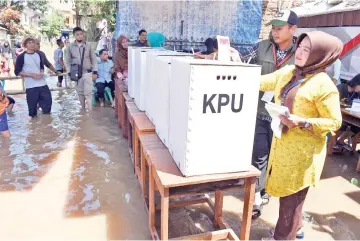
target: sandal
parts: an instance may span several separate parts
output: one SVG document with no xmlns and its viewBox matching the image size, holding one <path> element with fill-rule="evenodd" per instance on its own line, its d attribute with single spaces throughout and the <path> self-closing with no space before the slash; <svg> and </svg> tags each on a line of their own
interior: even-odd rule
<svg viewBox="0 0 360 241">
<path fill-rule="evenodd" d="M 258 218 L 262 215 L 261 214 L 262 205 L 253 205 L 252 218 L 253 220 Z"/>
<path fill-rule="evenodd" d="M 262 204 L 263 205 L 267 205 L 270 201 L 271 196 L 267 193 L 265 192 L 263 196 L 262 194 L 262 201 L 263 199 Z"/>
</svg>

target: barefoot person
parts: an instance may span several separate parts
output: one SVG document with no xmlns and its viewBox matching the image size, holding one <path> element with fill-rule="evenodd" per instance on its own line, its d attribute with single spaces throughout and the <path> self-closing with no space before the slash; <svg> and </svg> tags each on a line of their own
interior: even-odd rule
<svg viewBox="0 0 360 241">
<path fill-rule="evenodd" d="M 44 64 L 40 55 L 36 51 L 36 46 L 34 38 L 27 38 L 24 40 L 24 44 L 26 51 L 17 57 L 15 69 L 15 75 L 24 77 L 24 79 L 26 90 L 26 96 L 29 112 L 29 116 L 33 117 L 37 117 L 37 105 L 39 104 L 44 114 L 50 114 L 52 105 L 52 98 L 50 90 L 44 78 Z"/>
<path fill-rule="evenodd" d="M 84 35 L 83 30 L 79 27 L 75 27 L 73 30 L 73 34 L 75 38 L 75 42 L 69 46 L 67 64 L 68 64 L 67 69 L 70 76 L 72 71 L 81 68 L 81 72 L 82 77 L 77 80 L 76 89 L 83 112 L 86 110 L 85 106 L 85 102 L 89 111 L 93 110 L 92 109 L 92 90 L 94 85 L 94 81 L 97 77 L 97 73 L 98 69 L 96 56 L 90 44 L 86 43 L 84 40 Z"/>
<path fill-rule="evenodd" d="M 343 50 L 343 43 L 335 37 L 320 31 L 303 34 L 298 38 L 295 56 L 295 65 L 286 66 L 270 74 L 261 76 L 260 91 L 275 91 L 275 103 L 289 108 L 290 117 L 280 116 L 281 121 L 285 126 L 281 138 L 274 138 L 272 144 L 266 179 L 266 190 L 271 195 L 280 198 L 279 216 L 274 233 L 268 240 L 294 240 L 302 225 L 302 209 L 310 186 L 314 186 L 319 182 L 326 156 L 326 136 L 329 132 L 333 133 L 340 128 L 342 119 L 340 108 L 339 92 L 329 76 L 325 72 L 325 68 L 335 62 Z"/>
</svg>

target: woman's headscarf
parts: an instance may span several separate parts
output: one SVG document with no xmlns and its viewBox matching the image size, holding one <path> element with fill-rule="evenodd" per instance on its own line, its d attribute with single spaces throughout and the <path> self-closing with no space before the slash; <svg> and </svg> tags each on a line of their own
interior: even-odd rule
<svg viewBox="0 0 360 241">
<path fill-rule="evenodd" d="M 296 66 L 293 76 L 290 82 L 282 89 L 280 97 L 281 99 L 281 96 L 290 83 L 295 82 L 304 78 L 308 74 L 316 74 L 321 72 L 325 72 L 326 68 L 337 60 L 342 52 L 343 48 L 343 43 L 337 38 L 324 32 L 318 31 L 312 31 L 314 32 L 305 33 L 299 36 L 296 45 L 297 48 L 304 38 L 307 37 L 310 39 L 310 52 L 307 61 L 303 67 Z M 284 105 L 288 107 L 291 113 L 295 97 L 300 85 L 299 85 L 291 90 L 286 97 Z"/>
<path fill-rule="evenodd" d="M 123 47 L 122 45 L 122 41 L 125 39 L 128 39 L 123 35 L 121 35 L 117 40 L 117 49 L 115 59 L 115 71 L 118 71 L 123 72 L 123 71 L 128 69 L 128 49 Z"/>
</svg>

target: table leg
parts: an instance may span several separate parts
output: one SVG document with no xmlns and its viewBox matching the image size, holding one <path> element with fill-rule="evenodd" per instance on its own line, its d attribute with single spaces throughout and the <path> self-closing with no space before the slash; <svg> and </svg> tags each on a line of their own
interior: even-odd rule
<svg viewBox="0 0 360 241">
<path fill-rule="evenodd" d="M 353 149 L 352 153 L 355 154 L 357 150 L 358 149 L 356 149 L 360 134 L 359 132 L 358 134 L 354 135 L 352 142 L 352 149 Z"/>
<path fill-rule="evenodd" d="M 223 205 L 223 191 L 219 190 L 218 189 L 215 193 L 215 201 L 214 218 L 214 222 L 216 226 L 216 227 L 220 228 L 221 219 L 222 215 Z"/>
<path fill-rule="evenodd" d="M 134 137 L 133 150 L 134 159 L 134 163 L 133 163 L 136 170 L 138 171 L 135 173 L 138 174 L 139 164 L 139 147 L 138 130 L 136 126 L 134 127 L 133 128 L 133 133 Z M 137 175 L 138 177 L 139 179 L 139 176 Z M 135 126 L 135 123 L 134 124 Z"/>
<path fill-rule="evenodd" d="M 153 236 L 156 235 L 155 220 L 155 182 L 153 174 L 153 171 L 150 166 L 149 169 L 149 225 L 151 234 L 153 239 L 159 239 Z"/>
<path fill-rule="evenodd" d="M 115 118 L 117 118 L 119 122 L 120 119 L 118 115 L 118 108 L 119 110 L 118 100 L 117 91 L 115 94 Z"/>
<path fill-rule="evenodd" d="M 140 147 L 141 163 L 141 174 L 140 181 L 143 197 L 146 201 L 147 198 L 146 187 L 146 165 L 144 152 L 142 147 Z"/>
<path fill-rule="evenodd" d="M 360 173 L 360 155 L 358 158 L 357 168 L 356 166 L 356 172 L 359 173 Z"/>
<path fill-rule="evenodd" d="M 328 144 L 328 149 L 327 153 L 328 155 L 332 155 L 333 151 L 333 148 L 336 143 L 337 139 L 337 135 L 333 136 L 331 136 Z"/>
<path fill-rule="evenodd" d="M 168 240 L 168 231 L 169 213 L 169 190 L 168 188 L 164 188 L 164 193 L 162 197 L 161 198 L 161 240 Z"/>
<path fill-rule="evenodd" d="M 255 195 L 255 189 L 256 177 L 252 177 L 250 178 L 246 178 L 245 181 L 245 194 L 244 199 L 243 216 L 241 226 L 240 239 L 243 240 L 249 240 L 250 232 L 251 225 L 252 211 Z"/>
</svg>

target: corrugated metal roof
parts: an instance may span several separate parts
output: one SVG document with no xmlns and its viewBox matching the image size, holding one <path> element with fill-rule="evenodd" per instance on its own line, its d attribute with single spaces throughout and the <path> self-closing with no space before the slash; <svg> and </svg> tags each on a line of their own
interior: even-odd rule
<svg viewBox="0 0 360 241">
<path fill-rule="evenodd" d="M 360 10 L 360 1 L 358 0 L 344 0 L 337 4 L 330 4 L 329 5 L 328 0 L 308 0 L 301 6 L 299 6 L 291 9 L 295 12 L 296 12 L 299 17 L 311 16 L 315 16 L 325 14 L 351 11 Z"/>
</svg>

